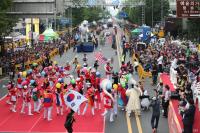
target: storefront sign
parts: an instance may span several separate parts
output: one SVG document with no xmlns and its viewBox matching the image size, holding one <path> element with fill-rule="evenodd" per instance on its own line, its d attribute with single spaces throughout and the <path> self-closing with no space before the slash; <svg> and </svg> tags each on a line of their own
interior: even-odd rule
<svg viewBox="0 0 200 133">
<path fill-rule="evenodd" d="M 200 18 L 200 0 L 176 0 L 177 12 L 177 17 L 182 18 Z"/>
</svg>

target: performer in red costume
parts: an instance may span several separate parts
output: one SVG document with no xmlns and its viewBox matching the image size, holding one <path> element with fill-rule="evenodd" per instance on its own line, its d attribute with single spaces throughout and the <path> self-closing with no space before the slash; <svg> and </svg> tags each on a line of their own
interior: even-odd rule
<svg viewBox="0 0 200 133">
<path fill-rule="evenodd" d="M 100 79 L 101 81 L 100 77 L 100 73 L 98 72 L 96 72 L 95 85 L 94 84 L 95 90 L 95 99 L 94 97 L 95 102 L 94 100 L 95 110 L 97 107 L 97 103 L 100 110 L 101 108 L 101 97 L 100 92 L 101 94 L 100 85 Z"/>
<path fill-rule="evenodd" d="M 8 85 L 6 87 L 8 91 L 8 96 L 7 94 L 8 100 L 5 102 L 10 105 L 12 104 L 11 101 L 11 91 L 14 86 L 15 85 L 11 82 L 13 81 L 9 81 Z"/>
<path fill-rule="evenodd" d="M 77 91 L 81 94 L 83 94 L 83 81 L 79 78 L 77 78 L 76 81 Z"/>
<path fill-rule="evenodd" d="M 10 98 L 11 106 L 10 110 L 13 112 L 16 112 L 16 108 L 17 96 L 17 88 L 16 88 L 13 86 L 10 90 Z"/>
<path fill-rule="evenodd" d="M 113 67 L 110 66 L 110 62 L 108 61 L 106 65 L 105 64 L 104 68 L 106 75 L 107 79 L 111 80 L 112 72 Z"/>
<path fill-rule="evenodd" d="M 126 94 L 126 90 L 124 86 L 120 85 L 118 86 L 118 90 L 120 97 L 120 98 L 122 102 L 120 105 L 121 107 L 122 105 L 122 109 L 123 111 L 128 101 L 127 100 Z"/>
<path fill-rule="evenodd" d="M 86 96 L 88 100 L 87 102 L 86 100 L 86 104 L 83 111 L 82 115 L 84 115 L 85 114 L 88 107 L 88 103 L 91 107 L 92 116 L 93 115 L 95 115 L 94 110 L 94 89 L 91 85 L 91 83 L 87 83 L 88 87 L 87 88 Z"/>
<path fill-rule="evenodd" d="M 31 96 L 29 88 L 28 88 L 26 84 L 23 88 L 23 101 L 22 106 L 21 113 L 25 114 L 24 110 L 27 105 L 28 107 L 28 115 L 33 115 L 31 112 Z"/>
<path fill-rule="evenodd" d="M 56 97 L 56 107 L 57 115 L 60 115 L 58 114 L 63 115 L 63 111 L 64 101 L 64 96 L 61 86 L 60 88 L 56 88 L 56 93 L 55 91 Z"/>
<path fill-rule="evenodd" d="M 91 72 L 90 80 L 91 82 L 91 84 L 94 88 L 95 86 L 96 74 L 96 72 Z"/>
<path fill-rule="evenodd" d="M 41 108 L 41 92 L 37 84 L 34 84 L 34 89 L 32 91 L 32 98 L 34 102 L 34 112 L 39 113 L 41 112 L 39 112 Z"/>
<path fill-rule="evenodd" d="M 47 89 L 47 92 L 43 94 L 45 95 L 43 96 L 44 98 L 43 102 L 44 108 L 44 119 L 48 118 L 46 119 L 49 121 L 53 120 L 52 119 L 52 114 L 53 100 L 53 95 L 50 89 Z"/>
<path fill-rule="evenodd" d="M 104 116 L 109 112 L 110 112 L 110 122 L 111 122 L 115 121 L 113 119 L 114 112 L 113 107 L 114 100 L 113 97 L 111 93 L 112 93 L 110 89 L 109 90 L 105 91 L 107 90 L 104 90 L 103 102 L 105 110 L 103 114 L 101 115 Z"/>
</svg>

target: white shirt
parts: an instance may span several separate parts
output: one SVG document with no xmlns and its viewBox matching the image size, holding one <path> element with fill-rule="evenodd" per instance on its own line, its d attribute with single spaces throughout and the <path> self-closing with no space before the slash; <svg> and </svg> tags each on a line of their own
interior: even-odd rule
<svg viewBox="0 0 200 133">
<path fill-rule="evenodd" d="M 162 64 L 163 62 L 163 56 L 160 56 L 157 60 L 158 64 Z"/>
<path fill-rule="evenodd" d="M 167 90 L 165 93 L 165 97 L 164 100 L 167 101 L 169 100 L 171 95 L 171 91 Z"/>
</svg>

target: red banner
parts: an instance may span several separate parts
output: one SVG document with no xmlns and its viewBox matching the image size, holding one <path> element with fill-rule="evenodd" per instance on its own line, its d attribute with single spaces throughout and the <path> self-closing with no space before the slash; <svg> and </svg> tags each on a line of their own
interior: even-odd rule
<svg viewBox="0 0 200 133">
<path fill-rule="evenodd" d="M 174 108 L 172 104 L 172 103 L 171 101 L 169 105 L 168 118 L 169 132 L 170 133 L 182 133 L 182 130 L 176 114 Z"/>
</svg>

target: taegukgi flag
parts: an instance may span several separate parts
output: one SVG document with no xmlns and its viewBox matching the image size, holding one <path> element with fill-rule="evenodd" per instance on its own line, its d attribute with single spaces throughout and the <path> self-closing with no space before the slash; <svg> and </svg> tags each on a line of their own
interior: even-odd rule
<svg viewBox="0 0 200 133">
<path fill-rule="evenodd" d="M 86 98 L 78 92 L 73 90 L 69 90 L 69 92 L 64 95 L 64 100 L 66 105 L 71 108 L 74 112 L 77 112 L 79 108 L 79 107 L 83 102 L 87 101 L 87 98 Z"/>
</svg>

